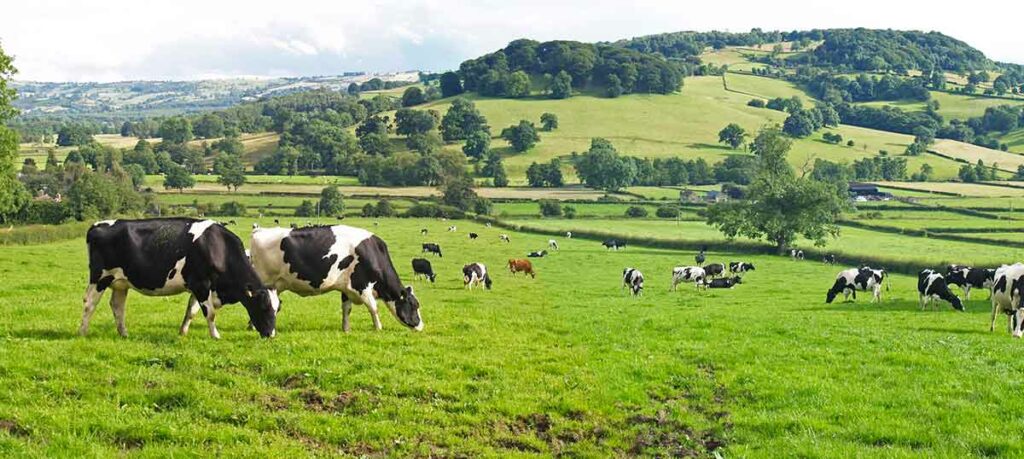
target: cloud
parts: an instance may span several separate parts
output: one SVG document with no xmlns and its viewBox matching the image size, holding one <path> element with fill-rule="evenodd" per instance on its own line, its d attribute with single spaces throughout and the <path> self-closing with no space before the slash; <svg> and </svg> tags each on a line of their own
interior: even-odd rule
<svg viewBox="0 0 1024 459">
<path fill-rule="evenodd" d="M 363 0 L 359 1 L 259 0 L 233 2 L 205 0 L 104 1 L 101 5 L 71 0 L 43 0 L 8 4 L 0 20 L 0 45 L 15 57 L 20 79 L 90 81 L 138 79 L 193 79 L 214 75 L 225 76 L 246 75 L 289 76 L 339 73 L 349 71 L 443 70 L 457 67 L 460 61 L 498 48 L 514 38 L 607 41 L 660 32 L 684 30 L 720 30 L 743 31 L 755 27 L 783 30 L 859 26 L 943 31 L 978 47 L 995 59 L 1024 63 L 1024 38 L 1016 30 L 1013 14 L 993 15 L 990 11 L 1016 9 L 1013 2 L 994 1 L 984 9 L 922 8 L 918 5 L 884 0 L 861 0 L 856 6 L 807 0 L 731 2 L 726 15 L 720 3 L 641 0 L 636 2 L 596 0 L 544 1 Z"/>
</svg>

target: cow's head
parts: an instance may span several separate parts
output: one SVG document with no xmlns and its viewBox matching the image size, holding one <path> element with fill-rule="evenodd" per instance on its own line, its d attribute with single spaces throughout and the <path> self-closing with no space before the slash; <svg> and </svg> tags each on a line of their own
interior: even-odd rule
<svg viewBox="0 0 1024 459">
<path fill-rule="evenodd" d="M 416 331 L 422 331 L 424 325 L 421 319 L 419 311 L 420 307 L 419 303 L 413 292 L 413 288 L 410 286 L 401 290 L 400 297 L 395 301 L 391 310 L 398 320 L 408 327 Z"/>
<path fill-rule="evenodd" d="M 429 281 L 432 283 L 434 283 L 436 278 L 436 274 L 432 273 L 428 276 Z"/>
<path fill-rule="evenodd" d="M 952 265 L 948 268 L 946 277 L 947 283 L 956 285 L 960 286 L 964 286 L 967 282 L 967 278 L 968 268 L 962 268 Z"/>
<path fill-rule="evenodd" d="M 747 263 L 747 269 L 748 271 L 752 271 L 756 269 L 755 268 L 753 264 Z"/>
<path fill-rule="evenodd" d="M 276 314 L 280 307 L 280 301 L 276 290 L 271 290 L 261 286 L 248 286 L 241 300 L 241 302 L 249 314 L 250 322 L 263 337 L 271 337 L 275 335 L 276 331 Z"/>
<path fill-rule="evenodd" d="M 950 302 L 953 308 L 958 311 L 965 311 L 964 305 L 959 297 L 955 295 L 954 294 L 950 300 Z"/>
</svg>

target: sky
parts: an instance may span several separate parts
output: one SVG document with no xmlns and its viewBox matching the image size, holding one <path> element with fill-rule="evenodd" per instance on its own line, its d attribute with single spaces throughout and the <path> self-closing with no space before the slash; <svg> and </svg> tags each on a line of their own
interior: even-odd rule
<svg viewBox="0 0 1024 459">
<path fill-rule="evenodd" d="M 334 75 L 349 71 L 453 70 L 462 61 L 500 48 L 513 39 L 607 41 L 662 32 L 722 30 L 737 32 L 757 27 L 767 30 L 855 27 L 933 30 L 961 39 L 996 60 L 1024 64 L 1023 10 L 1017 1 L 986 1 L 981 8 L 964 7 L 963 2 L 871 0 L 828 2 L 818 0 L 742 1 L 652 1 L 462 0 L 350 1 L 267 0 L 230 1 L 208 0 L 115 0 L 101 1 L 45 0 L 16 0 L 0 6 L 0 48 L 15 58 L 18 80 L 57 81 L 187 80 L 211 78 Z"/>
</svg>

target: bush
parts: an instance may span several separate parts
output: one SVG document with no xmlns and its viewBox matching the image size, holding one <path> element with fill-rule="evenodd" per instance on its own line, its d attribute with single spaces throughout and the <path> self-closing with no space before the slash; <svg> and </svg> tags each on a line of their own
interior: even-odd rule
<svg viewBox="0 0 1024 459">
<path fill-rule="evenodd" d="M 312 201 L 308 200 L 304 200 L 295 210 L 295 216 L 300 217 L 312 217 L 316 215 L 316 209 Z"/>
<path fill-rule="evenodd" d="M 657 208 L 656 212 L 656 216 L 660 218 L 678 218 L 680 215 L 680 208 L 675 205 L 664 205 Z"/>
<path fill-rule="evenodd" d="M 854 140 L 850 140 L 847 142 L 847 146 L 850 147 L 856 146 Z"/>
<path fill-rule="evenodd" d="M 644 207 L 636 206 L 630 206 L 625 213 L 626 216 L 632 218 L 643 218 L 648 216 L 648 211 Z"/>
<path fill-rule="evenodd" d="M 247 210 L 245 205 L 237 201 L 229 201 L 221 204 L 215 215 L 228 216 L 245 216 Z"/>
<path fill-rule="evenodd" d="M 493 205 L 492 201 L 486 198 L 478 198 L 475 202 L 473 206 L 474 212 L 479 215 L 488 215 L 492 213 L 493 209 Z"/>
<path fill-rule="evenodd" d="M 749 106 L 759 108 L 764 108 L 766 104 L 766 102 L 762 99 L 752 99 L 746 104 Z"/>
<path fill-rule="evenodd" d="M 432 203 L 418 203 L 405 212 L 404 216 L 418 218 L 444 218 L 461 219 L 465 218 L 465 213 L 457 208 L 449 206 L 444 206 Z"/>
<path fill-rule="evenodd" d="M 571 206 L 564 206 L 563 209 L 563 214 L 565 218 L 570 219 L 574 219 L 577 213 L 577 211 L 575 207 Z"/>
<path fill-rule="evenodd" d="M 17 220 L 22 223 L 33 224 L 59 224 L 72 218 L 72 212 L 67 206 L 61 203 L 52 201 L 30 201 L 19 213 Z"/>
<path fill-rule="evenodd" d="M 563 215 L 563 210 L 561 204 L 557 201 L 548 199 L 544 199 L 539 201 L 540 211 L 542 216 L 549 217 L 558 217 Z"/>
<path fill-rule="evenodd" d="M 385 199 L 380 199 L 375 207 L 375 217 L 393 217 L 396 213 L 393 207 L 389 201 Z"/>
<path fill-rule="evenodd" d="M 376 207 L 371 203 L 366 203 L 361 210 L 361 217 L 376 217 Z"/>
</svg>

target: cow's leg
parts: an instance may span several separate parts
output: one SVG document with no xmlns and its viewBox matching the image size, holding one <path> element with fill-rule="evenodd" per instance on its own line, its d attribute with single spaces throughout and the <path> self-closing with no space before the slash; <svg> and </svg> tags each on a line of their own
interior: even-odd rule
<svg viewBox="0 0 1024 459">
<path fill-rule="evenodd" d="M 120 336 L 127 337 L 127 333 L 125 323 L 125 316 L 127 289 L 113 289 L 111 294 L 110 305 L 114 316 L 117 329 Z"/>
<path fill-rule="evenodd" d="M 79 334 L 84 336 L 88 333 L 89 323 L 93 313 L 94 313 L 96 305 L 103 295 L 103 291 L 98 289 L 97 284 L 89 283 L 85 292 L 83 300 L 83 308 L 82 319 L 79 331 Z"/>
<path fill-rule="evenodd" d="M 179 334 L 183 336 L 187 335 L 191 323 L 195 316 L 199 312 L 200 306 L 199 302 L 195 297 L 195 295 L 190 294 L 185 313 L 184 318 L 179 331 Z"/>
<path fill-rule="evenodd" d="M 970 294 L 971 286 L 969 283 L 965 285 L 964 289 L 965 301 L 969 301 L 970 299 Z"/>
<path fill-rule="evenodd" d="M 881 286 L 879 285 L 875 285 L 873 289 L 873 297 L 872 302 L 881 302 Z"/>
<path fill-rule="evenodd" d="M 923 294 L 919 294 L 919 304 L 921 311 L 925 310 L 925 309 L 927 302 L 926 296 Z"/>
<path fill-rule="evenodd" d="M 350 330 L 350 324 L 349 320 L 352 307 L 352 302 L 350 298 L 344 293 L 341 294 L 342 306 L 342 313 L 343 315 L 342 320 L 343 332 L 348 333 Z"/>
<path fill-rule="evenodd" d="M 382 325 L 379 317 L 379 313 L 376 298 L 374 297 L 372 288 L 367 288 L 362 292 L 361 297 L 362 301 L 366 306 L 369 311 L 372 318 L 375 330 L 382 330 Z"/>
<path fill-rule="evenodd" d="M 990 332 L 994 332 L 994 328 L 995 326 L 998 308 L 998 305 L 993 294 L 991 298 L 992 308 L 991 317 Z"/>
<path fill-rule="evenodd" d="M 221 305 L 219 300 L 216 296 L 216 293 L 212 291 L 206 291 L 205 300 L 201 298 L 205 295 L 201 293 L 197 294 L 197 298 L 201 304 L 201 308 L 206 316 L 210 337 L 214 339 L 220 339 L 220 335 L 215 322 L 217 312 Z"/>
</svg>

